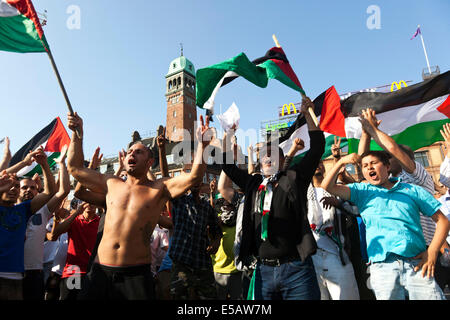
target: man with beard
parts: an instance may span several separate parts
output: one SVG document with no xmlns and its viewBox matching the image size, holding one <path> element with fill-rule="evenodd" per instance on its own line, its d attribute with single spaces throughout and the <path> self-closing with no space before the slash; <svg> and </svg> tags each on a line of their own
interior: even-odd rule
<svg viewBox="0 0 450 320">
<path fill-rule="evenodd" d="M 323 133 L 315 124 L 308 110 L 315 107 L 310 99 L 306 98 L 302 102 L 301 111 L 306 121 L 310 138 L 310 148 L 300 162 L 292 166 L 286 171 L 280 171 L 284 164 L 284 154 L 277 146 L 267 145 L 260 152 L 261 174 L 250 175 L 247 170 L 241 170 L 233 163 L 227 162 L 228 158 L 233 158 L 224 152 L 224 163 L 221 167 L 226 174 L 245 194 L 245 199 L 242 223 L 242 238 L 239 256 L 243 259 L 252 255 L 258 258 L 258 263 L 254 272 L 249 294 L 251 299 L 262 300 L 280 299 L 287 300 L 320 300 L 320 291 L 318 286 L 311 255 L 315 253 L 317 246 L 308 223 L 306 193 L 315 170 L 324 151 L 325 141 Z M 224 138 L 226 146 L 231 146 L 231 135 L 227 133 Z"/>
<path fill-rule="evenodd" d="M 104 233 L 98 249 L 97 257 L 91 271 L 88 275 L 86 288 L 81 297 L 85 299 L 137 299 L 142 300 L 154 298 L 153 283 L 151 271 L 150 240 L 153 230 L 167 201 L 175 198 L 183 194 L 193 186 L 201 182 L 207 166 L 203 163 L 203 148 L 208 145 L 210 141 L 205 141 L 205 136 L 209 131 L 209 119 L 204 126 L 201 116 L 201 126 L 197 131 L 196 137 L 200 142 L 190 174 L 183 174 L 173 178 L 164 178 L 154 181 L 148 180 L 147 173 L 154 161 L 152 151 L 145 145 L 138 141 L 129 148 L 124 160 L 124 166 L 127 173 L 126 182 L 114 175 L 105 175 L 82 166 L 84 158 L 82 148 L 83 124 L 82 120 L 76 113 L 68 116 L 68 127 L 74 131 L 68 153 L 68 166 L 70 174 L 79 182 L 87 188 L 105 193 L 108 212 L 105 218 Z"/>
<path fill-rule="evenodd" d="M 22 286 L 23 286 L 22 274 L 24 271 L 24 241 L 27 224 L 28 219 L 47 203 L 55 193 L 54 180 L 47 161 L 47 157 L 41 147 L 35 151 L 28 154 L 25 159 L 13 167 L 6 170 L 1 174 L 0 181 L 1 189 L 0 194 L 0 300 L 4 300 L 8 299 L 19 300 L 23 298 Z M 16 172 L 22 168 L 31 164 L 34 160 L 42 167 L 45 186 L 44 192 L 35 196 L 31 199 L 17 204 L 20 193 L 20 184 L 16 176 L 10 172 Z"/>
</svg>

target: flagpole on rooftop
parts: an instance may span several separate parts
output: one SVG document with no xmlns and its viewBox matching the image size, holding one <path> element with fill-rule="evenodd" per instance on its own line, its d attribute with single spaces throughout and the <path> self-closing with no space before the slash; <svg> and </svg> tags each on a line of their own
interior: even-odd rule
<svg viewBox="0 0 450 320">
<path fill-rule="evenodd" d="M 421 30 L 420 30 L 419 34 L 421 39 L 422 45 L 423 47 L 426 60 L 429 73 L 431 74 L 431 70 L 429 60 L 427 54 L 427 53 L 424 42 Z M 420 25 L 418 25 L 418 29 L 420 29 Z"/>
<path fill-rule="evenodd" d="M 319 127 L 319 123 L 317 118 L 315 114 L 313 109 L 312 108 L 308 108 L 308 110 L 312 118 L 312 119 L 317 127 Z M 276 47 L 281 48 L 281 46 L 278 41 L 274 33 L 272 36 L 273 40 L 275 43 Z M 305 100 L 306 96 L 303 92 L 300 92 L 303 100 L 304 98 Z"/>
</svg>

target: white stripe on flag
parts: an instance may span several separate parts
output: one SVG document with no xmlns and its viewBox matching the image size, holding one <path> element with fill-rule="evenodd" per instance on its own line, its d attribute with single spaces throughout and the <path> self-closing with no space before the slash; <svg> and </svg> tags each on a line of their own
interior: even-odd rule
<svg viewBox="0 0 450 320">
<path fill-rule="evenodd" d="M 6 0 L 0 0 L 0 17 L 8 17 L 20 15 L 20 13 L 17 9 L 6 2 Z"/>
<path fill-rule="evenodd" d="M 238 74 L 232 71 L 228 71 L 217 84 L 208 100 L 204 103 L 203 108 L 209 110 L 213 113 L 214 109 L 214 103 L 215 97 L 225 78 L 230 77 L 234 77 L 239 76 Z"/>
<path fill-rule="evenodd" d="M 19 177 L 19 178 L 27 174 L 33 170 L 37 165 L 36 161 L 35 163 L 34 161 L 31 165 L 23 168 L 19 171 L 17 173 L 17 177 Z M 47 156 L 48 157 L 54 153 L 52 152 L 45 152 L 45 153 Z"/>
<path fill-rule="evenodd" d="M 289 139 L 281 143 L 280 146 L 284 153 L 286 155 L 290 149 L 295 139 L 298 138 L 303 139 L 305 148 L 297 152 L 296 156 L 301 154 L 309 150 L 310 148 L 310 142 L 307 123 L 306 125 L 305 123 L 304 125 L 293 132 Z M 332 134 L 325 132 L 324 133 L 325 138 L 326 138 Z M 320 124 L 320 116 L 317 117 L 317 118 Z"/>
<path fill-rule="evenodd" d="M 402 132 L 409 127 L 420 123 L 447 119 L 447 116 L 438 111 L 437 109 L 450 95 L 445 95 L 415 106 L 410 106 L 389 111 L 381 113 L 376 115 L 377 119 L 382 121 L 379 127 L 380 130 L 391 136 Z M 362 132 L 361 124 L 358 117 L 349 117 L 345 119 L 345 129 L 347 138 L 353 138 L 360 139 Z"/>
</svg>

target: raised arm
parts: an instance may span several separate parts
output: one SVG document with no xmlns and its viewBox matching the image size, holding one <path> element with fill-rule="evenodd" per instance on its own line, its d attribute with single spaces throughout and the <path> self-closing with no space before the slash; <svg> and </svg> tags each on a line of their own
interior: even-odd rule
<svg viewBox="0 0 450 320">
<path fill-rule="evenodd" d="M 88 168 L 84 168 L 84 157 L 82 144 L 83 130 L 83 122 L 76 112 L 72 115 L 68 114 L 68 126 L 73 132 L 71 141 L 68 152 L 68 169 L 70 174 L 79 182 L 88 188 L 98 190 L 106 194 L 107 188 L 107 180 L 110 175 L 104 175 L 94 170 Z M 79 134 L 75 131 L 78 130 Z"/>
<path fill-rule="evenodd" d="M 238 168 L 235 163 L 236 160 L 234 156 L 234 151 L 232 151 L 232 146 L 233 144 L 231 140 L 234 134 L 234 130 L 230 130 L 227 134 L 225 131 L 222 142 L 223 160 L 222 169 L 229 178 L 244 191 L 248 180 L 252 177 L 248 172 L 248 170 L 243 170 Z"/>
<path fill-rule="evenodd" d="M 322 183 L 322 188 L 323 188 L 333 195 L 339 197 L 344 200 L 350 200 L 351 195 L 350 188 L 345 185 L 337 184 L 336 181 L 340 171 L 347 164 L 358 164 L 360 157 L 355 153 L 353 153 L 341 158 L 326 175 Z"/>
<path fill-rule="evenodd" d="M 169 173 L 167 160 L 166 153 L 166 140 L 165 136 L 166 132 L 165 126 L 162 130 L 161 134 L 159 134 L 157 138 L 157 142 L 159 158 L 159 164 L 162 177 L 169 177 Z"/>
<path fill-rule="evenodd" d="M 224 171 L 222 170 L 219 178 L 218 185 L 218 190 L 224 199 L 230 203 L 232 203 L 235 191 L 232 184 L 232 180 L 228 177 Z"/>
<path fill-rule="evenodd" d="M 447 187 L 450 188 L 450 124 L 446 123 L 440 131 L 441 134 L 444 139 L 444 144 L 446 153 L 445 156 L 444 160 L 441 164 L 440 169 L 440 182 Z"/>
<path fill-rule="evenodd" d="M 38 153 L 34 157 L 35 161 L 41 166 L 43 174 L 44 187 L 44 191 L 35 196 L 32 200 L 30 205 L 32 213 L 36 212 L 46 204 L 50 201 L 51 198 L 55 195 L 56 191 L 56 187 L 54 178 L 50 170 L 49 163 L 48 165 L 47 157 L 42 147 L 38 148 Z"/>
<path fill-rule="evenodd" d="M 67 146 L 65 146 L 62 151 L 61 155 L 56 161 L 59 166 L 59 173 L 58 171 L 59 179 L 59 185 L 58 190 L 54 196 L 50 200 L 47 204 L 48 210 L 53 213 L 61 204 L 70 192 L 70 178 L 67 169 L 65 161 L 67 149 Z"/>
<path fill-rule="evenodd" d="M 253 160 L 253 146 L 251 145 L 247 148 L 248 154 L 248 174 L 253 174 L 255 171 L 256 166 Z"/>
<path fill-rule="evenodd" d="M 310 149 L 306 153 L 302 160 L 297 164 L 290 168 L 298 172 L 298 177 L 302 176 L 305 182 L 311 181 L 311 180 L 323 154 L 325 149 L 325 139 L 323 133 L 318 126 L 316 126 L 308 110 L 310 108 L 314 109 L 314 103 L 308 98 L 302 99 L 301 111 L 304 116 L 307 123 L 310 140 Z"/>
<path fill-rule="evenodd" d="M 214 197 L 216 193 L 217 189 L 217 182 L 215 176 L 212 181 L 210 183 L 210 188 L 209 199 L 211 207 L 215 208 L 214 207 Z"/>
<path fill-rule="evenodd" d="M 0 171 L 2 171 L 8 168 L 9 163 L 12 157 L 11 155 L 10 148 L 10 142 L 9 137 L 5 137 L 5 143 L 3 157 L 0 163 Z"/>
<path fill-rule="evenodd" d="M 196 134 L 198 145 L 191 171 L 189 174 L 185 173 L 173 178 L 165 178 L 161 181 L 164 185 L 168 199 L 172 199 L 182 195 L 193 186 L 201 183 L 206 170 L 206 165 L 203 158 L 203 150 L 209 145 L 212 132 L 209 129 L 209 117 L 206 118 L 206 122 L 204 125 L 203 116 L 200 116 L 201 126 L 198 127 Z"/>
<path fill-rule="evenodd" d="M 75 189 L 74 196 L 81 200 L 100 207 L 105 208 L 106 206 L 106 194 L 101 192 L 97 192 L 94 190 L 89 190 L 80 183 L 78 181 Z M 100 164 L 103 154 L 100 154 L 100 149 L 98 146 L 94 152 L 88 167 L 89 169 L 96 170 Z"/>
<path fill-rule="evenodd" d="M 285 156 L 285 160 L 283 168 L 282 167 L 281 171 L 286 171 L 289 167 L 297 152 L 303 149 L 304 149 L 304 142 L 302 139 L 298 138 L 295 138 L 293 142 L 291 147 L 287 154 Z"/>
<path fill-rule="evenodd" d="M 399 161 L 403 169 L 410 174 L 414 172 L 416 168 L 416 165 L 414 160 L 410 158 L 408 154 L 404 151 L 401 148 L 395 141 L 394 139 L 382 131 L 378 128 L 379 122 L 376 117 L 373 109 L 368 108 L 368 109 L 362 111 L 362 115 L 360 119 L 363 128 L 375 141 L 380 147 L 384 150 L 388 152 Z"/>
<path fill-rule="evenodd" d="M 335 135 L 333 144 L 331 147 L 331 151 L 334 161 L 334 165 L 338 162 L 341 157 L 341 146 L 340 148 L 341 141 L 341 137 L 337 138 Z M 345 184 L 352 183 L 356 182 L 346 169 L 346 167 L 342 168 L 338 176 L 339 180 L 343 182 Z M 357 167 L 357 171 L 360 172 L 359 167 L 358 165 Z"/>
<path fill-rule="evenodd" d="M 80 205 L 79 205 L 77 209 L 74 211 L 63 221 L 57 224 L 52 230 L 50 237 L 51 241 L 55 241 L 61 234 L 65 233 L 69 230 L 72 223 L 73 223 L 77 216 L 83 213 L 85 207 L 89 205 L 88 203 L 84 203 Z"/>
</svg>

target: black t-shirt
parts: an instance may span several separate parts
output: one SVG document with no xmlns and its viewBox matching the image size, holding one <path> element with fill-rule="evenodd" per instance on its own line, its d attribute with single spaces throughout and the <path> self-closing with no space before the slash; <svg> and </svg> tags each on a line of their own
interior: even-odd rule
<svg viewBox="0 0 450 320">
<path fill-rule="evenodd" d="M 296 227 L 295 214 L 294 206 L 288 198 L 288 194 L 278 187 L 274 188 L 271 209 L 269 214 L 268 233 L 268 237 L 266 241 L 261 240 L 261 219 L 262 215 L 259 213 L 255 213 L 255 239 L 257 252 L 260 258 L 270 259 L 297 256 L 299 256 L 295 245 L 297 237 L 299 231 Z"/>
</svg>

